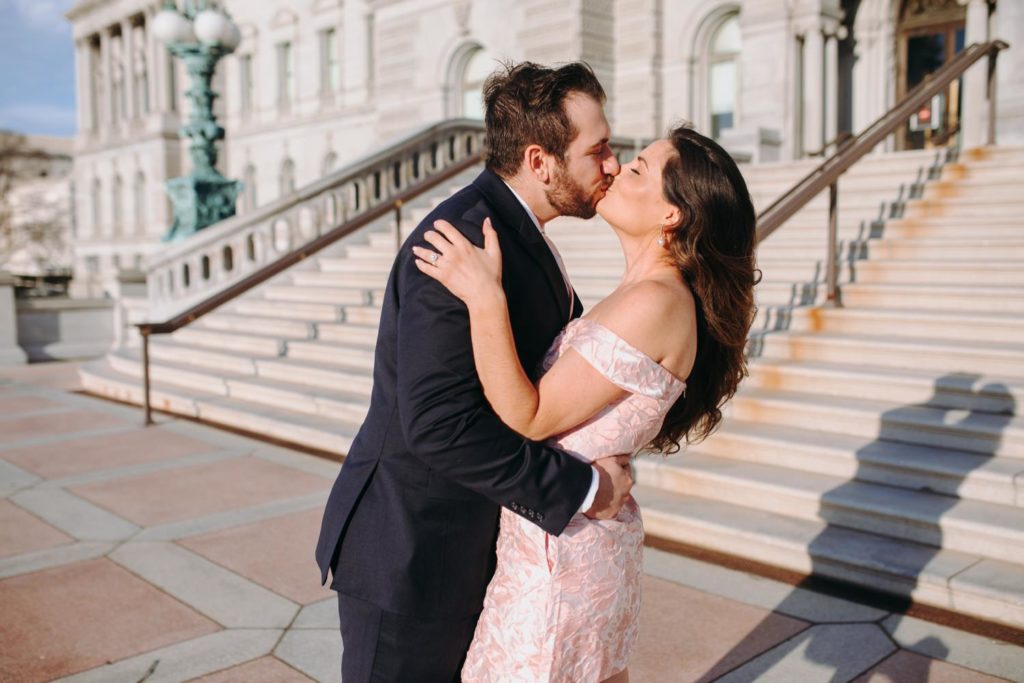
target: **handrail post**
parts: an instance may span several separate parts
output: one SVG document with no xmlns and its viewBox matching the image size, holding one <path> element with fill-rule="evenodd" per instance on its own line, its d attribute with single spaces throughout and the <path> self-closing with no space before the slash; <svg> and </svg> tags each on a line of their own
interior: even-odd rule
<svg viewBox="0 0 1024 683">
<path fill-rule="evenodd" d="M 988 122 L 987 139 L 986 145 L 990 146 L 995 145 L 996 137 L 996 91 L 997 87 L 996 70 L 996 61 L 1000 51 L 997 48 L 989 52 L 987 63 L 988 70 L 987 77 Z"/>
<path fill-rule="evenodd" d="M 837 233 L 837 213 L 838 179 L 829 185 L 829 227 L 828 238 L 827 285 L 827 304 L 836 307 L 841 306 L 838 295 L 838 261 L 837 248 L 838 244 Z"/>
<path fill-rule="evenodd" d="M 396 256 L 400 252 L 402 243 L 401 221 L 402 217 L 401 208 L 403 204 L 402 200 L 399 199 L 394 202 L 395 214 L 395 252 Z"/>
<path fill-rule="evenodd" d="M 150 378 L 149 349 L 149 344 L 150 328 L 147 326 L 140 326 L 139 330 L 142 340 L 143 391 L 144 395 L 145 425 L 148 426 L 155 424 L 152 418 L 151 403 Z"/>
</svg>

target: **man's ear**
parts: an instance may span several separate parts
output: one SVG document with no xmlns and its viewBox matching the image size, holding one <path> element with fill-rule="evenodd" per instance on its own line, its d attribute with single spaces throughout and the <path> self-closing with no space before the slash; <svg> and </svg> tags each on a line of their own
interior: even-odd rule
<svg viewBox="0 0 1024 683">
<path fill-rule="evenodd" d="M 540 145 L 532 144 L 527 146 L 524 152 L 524 160 L 527 171 L 533 178 L 546 185 L 551 181 L 553 174 L 553 159 L 551 155 L 544 151 Z"/>
</svg>

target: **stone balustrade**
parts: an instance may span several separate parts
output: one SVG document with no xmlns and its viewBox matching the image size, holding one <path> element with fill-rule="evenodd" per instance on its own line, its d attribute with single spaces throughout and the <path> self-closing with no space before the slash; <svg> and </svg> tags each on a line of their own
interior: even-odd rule
<svg viewBox="0 0 1024 683">
<path fill-rule="evenodd" d="M 324 232 L 353 219 L 481 149 L 484 133 L 482 122 L 470 120 L 449 120 L 413 134 L 375 154 L 253 212 L 225 220 L 180 243 L 169 245 L 146 263 L 151 321 L 165 319 L 221 291 L 251 273 L 315 239 Z"/>
</svg>

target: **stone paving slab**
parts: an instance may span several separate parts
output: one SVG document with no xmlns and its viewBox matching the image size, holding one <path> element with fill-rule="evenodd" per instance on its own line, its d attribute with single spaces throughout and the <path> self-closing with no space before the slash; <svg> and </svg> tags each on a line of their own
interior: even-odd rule
<svg viewBox="0 0 1024 683">
<path fill-rule="evenodd" d="M 270 519 L 252 524 L 214 532 L 180 540 L 180 545 L 294 602 L 305 605 L 333 596 L 333 592 L 309 580 L 311 560 L 310 549 L 316 546 L 323 510 L 319 506 L 310 510 Z"/>
<path fill-rule="evenodd" d="M 181 683 L 263 657 L 269 653 L 280 639 L 281 630 L 243 629 L 229 629 L 153 651 L 61 679 L 59 683 L 112 683 L 116 682 Z"/>
<path fill-rule="evenodd" d="M 73 538 L 29 513 L 8 500 L 0 500 L 0 558 L 20 555 L 75 542 Z"/>
<path fill-rule="evenodd" d="M 195 679 L 194 683 L 237 683 L 241 682 L 250 683 L 311 683 L 313 680 L 274 657 L 264 657 L 212 674 Z"/>
<path fill-rule="evenodd" d="M 110 555 L 111 559 L 228 628 L 286 628 L 298 612 L 298 606 L 237 574 L 171 543 L 135 542 L 122 545 Z"/>
<path fill-rule="evenodd" d="M 902 650 L 896 652 L 865 674 L 855 679 L 854 683 L 907 683 L 925 680 L 929 683 L 998 683 L 1006 679 L 983 674 L 939 660 L 926 657 L 908 651 Z"/>
<path fill-rule="evenodd" d="M 116 479 L 73 487 L 73 492 L 142 526 L 149 526 L 227 511 L 325 490 L 331 486 L 331 481 L 257 458 L 245 457 L 207 464 L 181 467 L 171 472 L 164 471 Z"/>
<path fill-rule="evenodd" d="M 884 659 L 898 648 L 877 624 L 848 624 L 817 624 L 802 632 L 796 637 L 749 661 L 722 677 L 714 679 L 723 683 L 746 683 L 753 681 L 768 683 L 833 683 L 837 681 L 848 681 Z"/>
<path fill-rule="evenodd" d="M 47 681 L 72 672 L 142 653 L 219 630 L 217 624 L 158 590 L 152 585 L 106 559 L 96 559 L 0 580 L 0 600 L 4 614 L 0 624 L 0 680 L 22 682 Z"/>
<path fill-rule="evenodd" d="M 14 495 L 9 499 L 24 509 L 29 511 L 66 533 L 80 540 L 100 541 L 107 540 L 120 540 L 131 538 L 140 528 L 123 518 L 62 489 L 43 489 L 37 487 Z"/>
<path fill-rule="evenodd" d="M 61 442 L 4 450 L 3 459 L 37 475 L 51 479 L 94 471 L 183 457 L 210 451 L 210 446 L 202 441 L 171 432 L 161 434 L 159 439 L 154 439 L 152 431 L 139 427 L 133 430 L 114 434 L 103 434 L 79 439 L 75 449 L 68 449 L 66 443 Z"/>
<path fill-rule="evenodd" d="M 182 683 L 338 682 L 341 648 L 334 594 L 321 587 L 312 556 L 322 508 L 339 464 L 172 416 L 156 415 L 158 425 L 143 428 L 140 410 L 77 394 L 73 363 L 0 369 L 0 401 L 25 406 L 16 423 L 0 417 L 0 614 L 0 681 L 33 681 Z M 1024 648 L 687 558 L 647 548 L 640 639 L 631 667 L 632 683 L 690 683 L 694 681 L 784 681 L 788 683 L 918 683 L 1024 681 Z"/>
</svg>

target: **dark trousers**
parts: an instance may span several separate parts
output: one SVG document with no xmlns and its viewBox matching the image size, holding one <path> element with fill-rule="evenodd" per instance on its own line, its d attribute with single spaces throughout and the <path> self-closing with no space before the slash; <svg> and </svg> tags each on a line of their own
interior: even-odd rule
<svg viewBox="0 0 1024 683">
<path fill-rule="evenodd" d="M 343 649 L 341 667 L 343 683 L 459 683 L 463 664 L 479 615 L 459 620 L 426 620 L 391 613 L 367 602 L 338 592 L 338 602 Z"/>
</svg>

